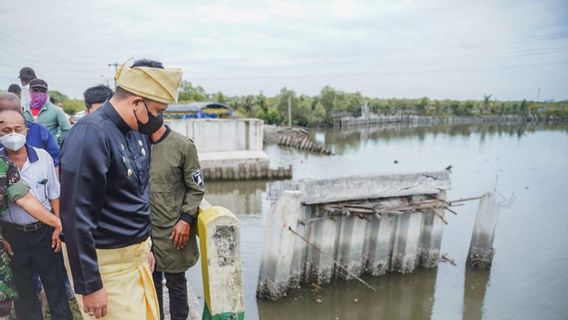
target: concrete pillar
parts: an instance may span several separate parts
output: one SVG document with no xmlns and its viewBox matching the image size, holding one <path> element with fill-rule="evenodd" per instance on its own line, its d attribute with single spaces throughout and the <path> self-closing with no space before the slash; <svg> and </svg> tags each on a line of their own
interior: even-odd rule
<svg viewBox="0 0 568 320">
<path fill-rule="evenodd" d="M 308 240 L 316 247 L 321 250 L 319 251 L 310 246 L 307 253 L 306 276 L 306 282 L 327 283 L 333 278 L 334 272 L 334 261 L 331 259 L 335 259 L 339 230 L 339 217 L 332 218 L 325 218 L 327 214 L 322 210 L 314 207 L 312 218 L 324 218 L 310 223 L 310 227 Z"/>
<path fill-rule="evenodd" d="M 431 268 L 437 266 L 440 255 L 440 250 L 443 232 L 445 223 L 439 217 L 444 217 L 445 211 L 442 207 L 436 209 L 428 209 L 424 211 L 423 219 L 422 238 L 421 242 L 422 246 L 420 260 L 420 264 L 422 267 Z M 438 199 L 446 200 L 446 192 L 442 191 L 437 196 Z"/>
<path fill-rule="evenodd" d="M 285 296 L 290 286 L 290 280 L 293 274 L 295 283 L 301 274 L 302 266 L 298 265 L 300 261 L 301 254 L 294 255 L 295 250 L 301 250 L 306 247 L 305 243 L 289 230 L 289 226 L 294 230 L 298 229 L 298 223 L 302 210 L 300 200 L 301 192 L 297 191 L 283 191 L 277 201 L 271 208 L 267 218 L 264 236 L 264 246 L 259 275 L 259 281 L 257 289 L 257 297 L 276 300 Z"/>
<path fill-rule="evenodd" d="M 343 268 L 336 265 L 335 270 L 336 277 L 342 279 L 353 279 L 353 276 L 360 276 L 365 265 L 364 262 L 363 253 L 366 237 L 367 220 L 358 217 L 354 215 L 343 215 L 341 218 L 341 222 L 339 230 L 339 235 L 336 259 Z"/>
<path fill-rule="evenodd" d="M 421 236 L 422 222 L 422 212 L 407 212 L 397 217 L 397 222 L 391 262 L 391 270 L 403 273 L 409 273 L 414 271 L 419 261 L 419 253 Z"/>
<path fill-rule="evenodd" d="M 372 227 L 371 233 L 374 234 L 376 229 L 376 237 L 370 243 L 367 264 L 367 272 L 372 275 L 377 276 L 385 274 L 388 269 L 390 264 L 396 226 L 396 216 L 386 214 L 382 214 L 380 219 L 373 219 L 371 223 Z"/>
<path fill-rule="evenodd" d="M 496 201 L 496 194 L 492 192 L 483 195 L 478 208 L 476 219 L 471 240 L 467 262 L 470 266 L 481 270 L 490 269 L 494 253 L 493 244 L 495 233 L 495 228 L 498 220 L 499 212 L 499 207 Z"/>
<path fill-rule="evenodd" d="M 222 207 L 211 207 L 200 212 L 198 216 L 198 233 L 200 241 L 200 246 L 204 292 L 204 306 L 203 319 L 235 319 L 239 320 L 244 319 L 244 299 L 242 273 L 242 261 L 240 251 L 240 225 L 234 214 Z"/>
</svg>

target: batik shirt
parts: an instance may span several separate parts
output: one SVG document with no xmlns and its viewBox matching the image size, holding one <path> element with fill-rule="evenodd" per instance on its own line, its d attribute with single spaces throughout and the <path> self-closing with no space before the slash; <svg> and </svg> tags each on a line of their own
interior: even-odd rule
<svg viewBox="0 0 568 320">
<path fill-rule="evenodd" d="M 3 215 L 8 209 L 8 201 L 16 201 L 25 196 L 29 190 L 29 186 L 22 180 L 20 180 L 20 174 L 18 168 L 4 155 L 0 155 L 0 215 Z"/>
<path fill-rule="evenodd" d="M 23 197 L 28 193 L 29 189 L 28 185 L 22 180 L 20 180 L 20 176 L 18 168 L 8 159 L 4 155 L 0 155 L 0 216 L 6 213 L 8 209 L 8 201 L 16 201 Z M 17 294 L 12 285 L 12 275 L 9 263 L 9 258 L 4 248 L 3 243 L 0 243 L 0 302 L 12 299 L 17 298 Z M 3 239 L 0 233 L 0 240 Z"/>
</svg>

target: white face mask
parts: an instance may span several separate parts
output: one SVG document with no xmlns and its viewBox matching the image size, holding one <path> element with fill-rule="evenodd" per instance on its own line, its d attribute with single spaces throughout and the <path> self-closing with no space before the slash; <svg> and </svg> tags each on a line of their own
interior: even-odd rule
<svg viewBox="0 0 568 320">
<path fill-rule="evenodd" d="M 0 142 L 8 149 L 13 151 L 17 151 L 18 150 L 24 146 L 26 142 L 26 137 L 24 134 L 18 133 L 12 132 L 14 133 L 7 134 L 1 137 L 0 138 Z"/>
</svg>

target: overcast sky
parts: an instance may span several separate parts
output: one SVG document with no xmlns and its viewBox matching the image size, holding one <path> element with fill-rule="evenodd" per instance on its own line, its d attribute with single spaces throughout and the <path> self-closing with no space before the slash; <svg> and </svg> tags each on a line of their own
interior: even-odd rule
<svg viewBox="0 0 568 320">
<path fill-rule="evenodd" d="M 112 84 L 113 69 L 108 63 L 121 63 L 132 57 L 147 57 L 162 61 L 165 65 L 184 68 L 184 79 L 213 92 L 220 91 L 229 95 L 255 94 L 261 91 L 272 96 L 285 86 L 301 94 L 317 94 L 325 84 L 344 91 L 358 91 L 371 97 L 419 97 L 467 99 L 482 99 L 486 92 L 499 99 L 536 99 L 539 86 L 542 99 L 568 99 L 568 0 L 505 0 L 482 1 L 441 0 L 419 1 L 396 0 L 278 1 L 245 0 L 197 1 L 152 0 L 38 1 L 1 1 L 0 6 L 0 89 L 6 89 L 11 82 L 16 84 L 19 68 L 29 66 L 54 89 L 78 98 L 87 87 L 108 81 Z"/>
</svg>

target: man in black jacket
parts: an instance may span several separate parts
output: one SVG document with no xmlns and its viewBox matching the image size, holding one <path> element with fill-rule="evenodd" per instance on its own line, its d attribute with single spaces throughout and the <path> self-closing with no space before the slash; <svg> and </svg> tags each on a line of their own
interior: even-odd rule
<svg viewBox="0 0 568 320">
<path fill-rule="evenodd" d="M 164 69 L 160 62 L 141 60 L 128 67 L 123 65 L 116 73 L 117 88 L 111 100 L 105 103 L 99 111 L 86 116 L 74 126 L 66 138 L 61 155 L 61 212 L 67 261 L 83 316 L 110 319 L 158 319 L 159 315 L 156 293 L 152 281 L 151 266 L 152 262 L 150 234 L 149 179 L 150 146 L 148 136 L 160 128 L 163 122 L 161 115 L 169 103 L 176 101 L 181 77 L 181 69 Z"/>
</svg>

